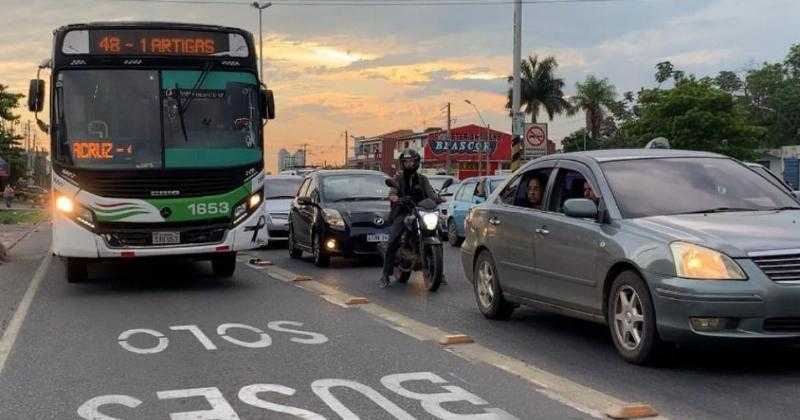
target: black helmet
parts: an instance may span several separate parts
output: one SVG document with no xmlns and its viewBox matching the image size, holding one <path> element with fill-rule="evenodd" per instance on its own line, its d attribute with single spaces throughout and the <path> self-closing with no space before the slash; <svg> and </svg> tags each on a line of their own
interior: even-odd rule
<svg viewBox="0 0 800 420">
<path fill-rule="evenodd" d="M 407 173 L 411 173 L 415 172 L 419 169 L 421 161 L 421 157 L 418 152 L 412 149 L 406 149 L 399 155 L 399 165 L 403 172 Z M 403 162 L 409 161 L 413 162 L 413 167 L 407 168 Z"/>
</svg>

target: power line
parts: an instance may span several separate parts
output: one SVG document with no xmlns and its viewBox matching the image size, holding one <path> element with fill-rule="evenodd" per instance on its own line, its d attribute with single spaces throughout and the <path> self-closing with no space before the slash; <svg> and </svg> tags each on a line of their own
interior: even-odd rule
<svg viewBox="0 0 800 420">
<path fill-rule="evenodd" d="M 283 0 L 274 0 L 272 5 L 279 6 L 328 7 L 332 6 L 355 7 L 365 6 L 396 7 L 421 6 L 486 6 L 509 5 L 513 4 L 515 0 L 444 0 L 440 1 L 428 0 L 413 0 L 403 1 L 393 0 L 335 1 Z M 115 2 L 182 4 L 229 5 L 251 6 L 252 2 L 225 0 L 107 0 Z M 522 0 L 522 4 L 568 4 L 591 3 L 605 3 L 631 1 L 645 1 L 643 0 Z"/>
</svg>

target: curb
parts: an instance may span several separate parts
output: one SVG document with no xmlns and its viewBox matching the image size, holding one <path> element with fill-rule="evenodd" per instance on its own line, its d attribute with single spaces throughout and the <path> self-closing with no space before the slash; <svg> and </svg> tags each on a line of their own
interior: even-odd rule
<svg viewBox="0 0 800 420">
<path fill-rule="evenodd" d="M 6 249 L 9 251 L 14 248 L 17 244 L 26 238 L 32 233 L 35 231 L 42 225 L 51 221 L 47 220 L 38 223 L 35 225 L 21 236 L 11 243 Z"/>
</svg>

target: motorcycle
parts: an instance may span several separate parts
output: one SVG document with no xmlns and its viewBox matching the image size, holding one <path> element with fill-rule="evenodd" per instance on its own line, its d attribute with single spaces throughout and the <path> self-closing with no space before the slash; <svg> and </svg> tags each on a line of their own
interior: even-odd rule
<svg viewBox="0 0 800 420">
<path fill-rule="evenodd" d="M 424 286 L 429 291 L 437 291 L 443 281 L 444 277 L 443 245 L 438 235 L 440 222 L 436 202 L 429 198 L 415 204 L 410 198 L 403 198 L 396 204 L 405 208 L 403 224 L 405 228 L 401 236 L 400 245 L 394 262 L 395 268 L 395 277 L 399 283 L 407 283 L 413 272 L 421 270 Z M 386 185 L 397 190 L 398 186 L 393 179 L 386 179 Z M 451 184 L 453 180 L 447 180 L 443 188 Z"/>
</svg>

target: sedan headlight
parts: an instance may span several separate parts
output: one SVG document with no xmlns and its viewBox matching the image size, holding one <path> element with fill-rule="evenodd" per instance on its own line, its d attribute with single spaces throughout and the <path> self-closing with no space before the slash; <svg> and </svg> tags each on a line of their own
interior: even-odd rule
<svg viewBox="0 0 800 420">
<path fill-rule="evenodd" d="M 342 216 L 338 210 L 332 209 L 323 209 L 323 213 L 325 222 L 332 228 L 338 230 L 345 230 L 346 226 L 345 222 Z"/>
<path fill-rule="evenodd" d="M 685 242 L 674 242 L 670 244 L 670 248 L 673 255 L 677 275 L 682 278 L 702 280 L 746 280 L 747 278 L 740 266 L 728 256 L 711 249 Z"/>
<path fill-rule="evenodd" d="M 436 230 L 438 223 L 438 214 L 434 212 L 420 212 L 424 225 L 427 230 Z"/>
</svg>

